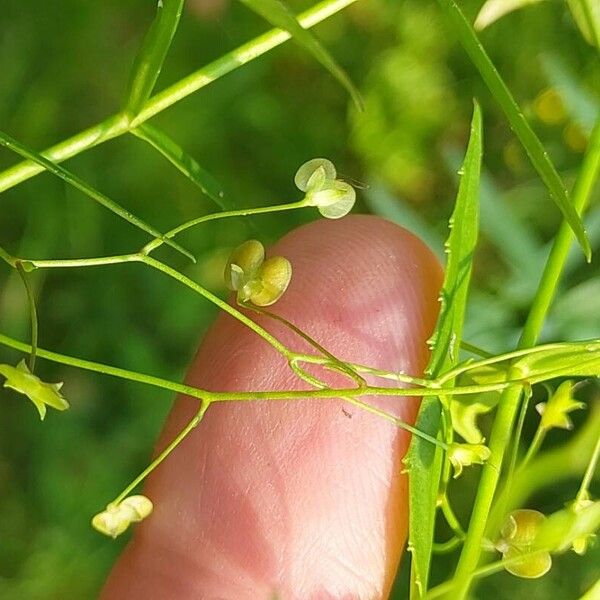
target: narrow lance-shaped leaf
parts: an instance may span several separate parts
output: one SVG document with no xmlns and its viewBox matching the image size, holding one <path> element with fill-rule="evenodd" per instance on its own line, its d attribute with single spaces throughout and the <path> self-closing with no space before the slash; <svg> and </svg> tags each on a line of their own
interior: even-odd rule
<svg viewBox="0 0 600 600">
<path fill-rule="evenodd" d="M 295 16 L 281 0 L 240 0 L 246 5 L 273 25 L 288 32 L 295 40 L 315 57 L 347 90 L 358 108 L 362 109 L 363 104 L 360 94 L 347 74 L 328 51 L 315 36 L 312 32 L 304 28 L 298 21 Z"/>
<path fill-rule="evenodd" d="M 575 235 L 589 262 L 591 258 L 591 248 L 581 219 L 571 201 L 564 183 L 557 172 L 541 142 L 527 121 L 512 95 L 480 42 L 473 28 L 464 15 L 455 0 L 438 0 L 456 31 L 458 38 L 496 100 L 503 110 L 515 134 L 520 141 L 534 166 Z"/>
<path fill-rule="evenodd" d="M 177 29 L 185 0 L 158 0 L 156 16 L 147 32 L 134 62 L 129 83 L 125 111 L 133 116 L 137 114 L 151 95 L 162 68 L 166 56 Z"/>
<path fill-rule="evenodd" d="M 63 167 L 51 161 L 35 151 L 28 148 L 5 133 L 0 131 L 0 145 L 9 149 L 23 157 L 36 163 L 81 191 L 91 198 L 122 218 L 155 238 L 159 238 L 165 243 L 180 252 L 195 263 L 193 255 L 178 244 L 167 238 L 159 231 L 128 211 L 112 200 Z"/>
<path fill-rule="evenodd" d="M 226 201 L 222 187 L 209 172 L 204 169 L 182 148 L 169 136 L 164 132 L 146 123 L 134 129 L 132 133 L 152 146 L 207 195 L 220 207 L 224 210 L 235 208 Z"/>
<path fill-rule="evenodd" d="M 482 122 L 480 109 L 476 102 L 472 121 L 470 138 L 461 173 L 462 174 L 454 211 L 450 220 L 450 232 L 446 245 L 448 257 L 441 295 L 441 310 L 431 342 L 432 354 L 426 372 L 430 377 L 436 377 L 456 364 L 461 340 L 474 252 L 478 236 L 479 209 L 478 205 L 482 150 Z M 411 576 L 413 584 L 412 591 L 420 598 L 427 588 L 433 541 L 437 499 L 442 462 L 439 448 L 414 435 L 406 460 L 409 474 L 409 543 L 412 554 Z M 433 397 L 423 398 L 417 421 L 416 428 L 434 437 L 439 433 L 441 412 L 439 399 Z"/>
</svg>

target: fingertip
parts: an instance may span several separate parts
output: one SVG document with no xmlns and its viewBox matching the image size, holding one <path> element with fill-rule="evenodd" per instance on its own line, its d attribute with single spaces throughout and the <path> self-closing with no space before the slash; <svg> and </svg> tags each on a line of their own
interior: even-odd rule
<svg viewBox="0 0 600 600">
<path fill-rule="evenodd" d="M 141 527 L 110 578 L 103 597 L 153 598 L 270 599 L 275 591 L 284 599 L 386 598 L 406 539 L 407 515 L 406 484 L 401 462 L 409 440 L 407 434 L 377 417 L 334 399 L 321 401 L 225 403 L 211 406 L 202 424 L 150 479 L 146 489 L 156 506 L 154 515 Z M 282 255 L 292 262 L 292 283 L 273 309 L 344 360 L 420 375 L 428 356 L 426 341 L 433 330 L 438 309 L 437 298 L 442 279 L 440 263 L 419 239 L 403 229 L 375 216 L 350 216 L 338 221 L 320 220 L 294 230 L 268 251 L 269 256 Z M 188 374 L 188 382 L 205 389 L 231 391 L 306 389 L 276 350 L 229 315 L 221 315 L 206 335 Z M 180 398 L 158 443 L 171 439 L 195 410 L 195 402 Z M 411 422 L 419 406 L 415 399 L 393 397 L 367 399 Z M 280 323 L 258 316 L 255 320 L 293 349 L 306 350 L 305 343 Z"/>
</svg>

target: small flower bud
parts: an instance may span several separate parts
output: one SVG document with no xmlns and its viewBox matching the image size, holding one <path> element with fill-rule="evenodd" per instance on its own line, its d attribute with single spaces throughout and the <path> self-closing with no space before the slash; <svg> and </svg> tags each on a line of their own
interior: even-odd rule
<svg viewBox="0 0 600 600">
<path fill-rule="evenodd" d="M 541 416 L 541 420 L 540 427 L 547 430 L 554 428 L 560 428 L 570 430 L 573 428 L 573 424 L 567 413 L 586 407 L 583 402 L 576 401 L 573 397 L 573 388 L 574 386 L 572 381 L 565 381 L 560 385 L 556 391 L 550 398 L 547 403 L 540 403 L 536 405 L 536 409 Z"/>
<path fill-rule="evenodd" d="M 448 457 L 455 471 L 454 478 L 458 478 L 462 473 L 463 467 L 475 464 L 483 464 L 489 458 L 490 454 L 489 448 L 481 444 L 465 444 L 451 443 L 448 449 Z"/>
<path fill-rule="evenodd" d="M 153 509 L 152 502 L 146 497 L 142 495 L 135 495 L 124 499 L 120 504 L 109 504 L 106 509 L 92 518 L 92 526 L 98 531 L 114 539 L 119 535 L 126 531 L 130 524 L 134 522 L 138 522 L 150 515 Z"/>
</svg>

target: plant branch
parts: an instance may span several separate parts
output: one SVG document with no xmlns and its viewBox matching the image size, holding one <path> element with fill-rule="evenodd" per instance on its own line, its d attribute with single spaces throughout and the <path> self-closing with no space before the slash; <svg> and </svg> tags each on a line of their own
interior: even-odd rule
<svg viewBox="0 0 600 600">
<path fill-rule="evenodd" d="M 523 386 L 516 385 L 508 388 L 503 393 L 494 422 L 490 439 L 490 457 L 484 466 L 480 483 L 475 501 L 468 531 L 455 575 L 458 584 L 455 590 L 455 600 L 461 600 L 467 596 L 471 580 L 471 576 L 477 567 L 481 553 L 481 539 L 484 537 L 488 518 L 498 483 L 505 452 L 510 442 L 514 420 L 519 409 Z M 541 280 L 518 345 L 519 349 L 529 348 L 535 344 L 541 332 L 544 321 L 555 295 L 573 239 L 573 233 L 568 223 L 563 220 L 542 275 Z M 590 139 L 589 145 L 575 185 L 573 196 L 574 206 L 579 214 L 583 214 L 590 200 L 592 191 L 600 171 L 600 118 L 598 118 Z"/>
</svg>

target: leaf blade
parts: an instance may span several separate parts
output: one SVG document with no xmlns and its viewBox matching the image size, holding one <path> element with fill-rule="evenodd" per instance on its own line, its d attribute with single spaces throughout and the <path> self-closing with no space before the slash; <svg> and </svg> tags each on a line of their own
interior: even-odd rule
<svg viewBox="0 0 600 600">
<path fill-rule="evenodd" d="M 125 112 L 131 115 L 137 115 L 149 98 L 159 77 L 165 59 L 178 26 L 185 0 L 158 0 L 156 15 L 144 37 L 142 44 L 134 61 L 130 77 L 125 108 Z"/>
<path fill-rule="evenodd" d="M 435 331 L 431 339 L 432 353 L 426 373 L 434 377 L 455 364 L 461 339 L 474 251 L 478 237 L 479 205 L 478 200 L 482 153 L 482 121 L 480 107 L 475 104 L 471 126 L 471 134 L 464 160 L 461 179 L 454 211 L 450 220 L 451 228 L 447 242 L 448 260 L 441 295 L 442 304 Z M 415 436 L 412 441 L 405 461 L 409 468 L 409 542 L 412 553 L 411 573 L 414 593 L 421 598 L 427 587 L 433 542 L 437 497 L 442 466 L 442 456 L 439 448 Z M 441 418 L 441 408 L 439 400 L 433 396 L 423 399 L 415 427 L 435 437 L 439 434 Z"/>
<path fill-rule="evenodd" d="M 288 32 L 293 38 L 298 43 L 314 56 L 338 81 L 348 92 L 359 110 L 363 109 L 363 102 L 359 92 L 347 74 L 313 33 L 301 25 L 294 14 L 290 10 L 281 0 L 241 0 L 246 6 L 276 27 Z"/>
<path fill-rule="evenodd" d="M 591 247 L 581 219 L 571 201 L 564 183 L 557 172 L 541 142 L 525 118 L 517 103 L 486 52 L 473 29 L 455 0 L 437 0 L 456 32 L 460 42 L 496 100 L 500 105 L 506 116 L 513 131 L 521 143 L 534 167 L 550 192 L 551 196 L 573 231 L 589 263 L 591 257 Z"/>
<path fill-rule="evenodd" d="M 4 132 L 0 131 L 0 146 L 6 147 L 24 158 L 34 162 L 79 190 L 109 210 L 138 228 L 156 238 L 160 238 L 165 243 L 195 262 L 194 256 L 177 243 L 165 237 L 162 233 L 139 218 L 88 184 L 83 180 L 61 166 L 19 142 Z"/>
<path fill-rule="evenodd" d="M 233 208 L 226 199 L 222 187 L 210 173 L 201 167 L 197 161 L 182 148 L 169 136 L 163 131 L 146 123 L 132 130 L 133 134 L 149 144 L 155 149 L 191 181 L 201 189 L 203 193 L 210 197 L 221 209 L 226 210 Z"/>
</svg>

